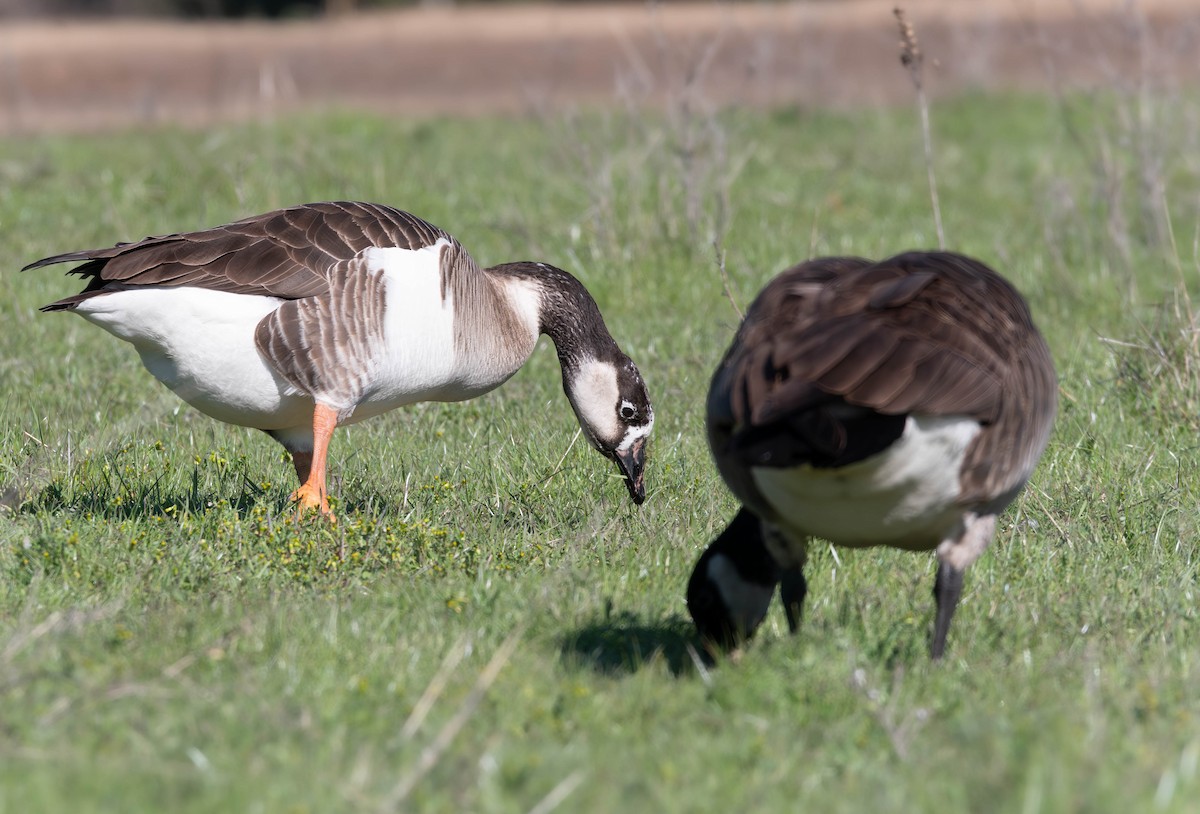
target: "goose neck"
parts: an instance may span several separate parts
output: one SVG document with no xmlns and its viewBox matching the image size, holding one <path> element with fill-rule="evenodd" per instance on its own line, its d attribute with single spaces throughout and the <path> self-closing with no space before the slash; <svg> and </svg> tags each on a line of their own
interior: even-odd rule
<svg viewBox="0 0 1200 814">
<path fill-rule="evenodd" d="M 610 360 L 616 358 L 620 351 L 608 330 L 596 302 L 581 282 L 567 272 L 544 263 L 523 262 L 509 264 L 491 269 L 500 276 L 532 283 L 536 290 L 537 318 L 539 330 L 553 341 L 563 370 L 575 370 L 587 360 Z"/>
</svg>

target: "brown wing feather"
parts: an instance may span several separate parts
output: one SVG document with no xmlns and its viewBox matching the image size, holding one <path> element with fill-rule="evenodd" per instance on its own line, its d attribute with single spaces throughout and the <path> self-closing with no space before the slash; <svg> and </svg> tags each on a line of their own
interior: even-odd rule
<svg viewBox="0 0 1200 814">
<path fill-rule="evenodd" d="M 1056 406 L 1056 382 L 1048 349 L 1034 326 L 1024 299 L 1008 282 L 980 262 L 952 253 L 912 252 L 875 263 L 859 258 L 821 258 L 789 269 L 769 283 L 751 307 L 713 381 L 709 402 L 709 431 L 714 450 L 726 449 L 737 433 L 783 420 L 796 410 L 827 410 L 830 399 L 889 416 L 909 414 L 969 416 L 985 426 L 968 453 L 961 478 L 964 501 L 990 500 L 1014 491 L 1024 482 L 1046 441 Z M 726 465 L 722 474 L 745 480 L 736 465 Z M 745 500 L 754 487 L 734 490 Z"/>
<path fill-rule="evenodd" d="M 384 341 L 385 286 L 382 271 L 370 269 L 361 257 L 337 262 L 329 274 L 329 289 L 326 295 L 287 301 L 257 325 L 255 336 L 259 350 L 279 373 L 300 392 L 319 394 L 322 402 L 348 414 L 357 403 L 373 378 L 378 349 Z"/>
<path fill-rule="evenodd" d="M 946 259 L 948 255 L 912 253 L 878 263 L 840 260 L 841 273 L 829 278 L 827 262 L 815 260 L 784 272 L 767 286 L 753 304 L 735 340 L 734 357 L 742 347 L 760 356 L 767 348 L 769 372 L 731 357 L 725 364 L 762 378 L 770 391 L 793 382 L 809 383 L 850 403 L 884 412 L 967 415 L 985 422 L 996 420 L 1004 378 L 1013 362 L 1013 349 L 1023 346 L 1032 326 L 1024 303 L 1007 283 L 975 261 Z M 885 384 L 877 384 L 874 374 L 886 365 Z M 739 421 L 756 421 L 753 404 L 749 415 L 734 417 Z"/>
<path fill-rule="evenodd" d="M 141 286 L 192 286 L 234 293 L 266 295 L 295 300 L 328 292 L 330 272 L 335 265 L 370 247 L 420 248 L 450 236 L 418 217 L 387 206 L 366 203 L 332 202 L 301 205 L 256 216 L 207 230 L 153 237 L 108 248 L 73 252 L 45 258 L 24 267 L 28 270 L 58 263 L 88 261 L 70 272 L 90 279 L 85 291 L 46 306 L 43 310 L 63 310 L 106 290 L 118 290 Z"/>
</svg>

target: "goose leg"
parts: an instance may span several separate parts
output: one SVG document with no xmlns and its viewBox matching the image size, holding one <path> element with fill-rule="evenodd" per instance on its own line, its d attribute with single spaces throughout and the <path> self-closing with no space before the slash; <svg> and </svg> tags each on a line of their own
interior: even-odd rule
<svg viewBox="0 0 1200 814">
<path fill-rule="evenodd" d="M 931 649 L 931 657 L 935 660 L 941 659 L 943 655 L 947 636 L 951 621 L 962 593 L 964 572 L 947 562 L 941 562 L 935 579 L 934 594 L 936 602 L 936 612 L 935 625 Z"/>
<path fill-rule="evenodd" d="M 336 522 L 328 504 L 326 486 L 326 466 L 328 449 L 333 432 L 337 425 L 337 411 L 319 403 L 315 405 L 313 421 L 313 449 L 311 453 L 293 453 L 293 460 L 298 476 L 302 475 L 302 470 L 308 470 L 302 484 L 291 496 L 292 500 L 298 503 L 301 510 L 316 508 L 332 521 Z"/>
<path fill-rule="evenodd" d="M 304 484 L 308 479 L 310 474 L 313 456 L 312 451 L 291 451 L 292 462 L 300 484 Z"/>
<path fill-rule="evenodd" d="M 807 585 L 802 569 L 797 567 L 788 569 L 783 572 L 780 588 L 780 593 L 790 633 L 797 634 L 801 621 L 803 604 L 807 593 Z"/>
<path fill-rule="evenodd" d="M 934 588 L 936 607 L 935 627 L 931 645 L 931 657 L 936 660 L 942 657 L 950 624 L 962 593 L 964 573 L 968 567 L 978 559 L 990 544 L 994 536 L 996 516 L 992 514 L 978 515 L 969 512 L 963 519 L 963 528 L 960 534 L 944 541 L 937 548 L 939 567 Z"/>
</svg>

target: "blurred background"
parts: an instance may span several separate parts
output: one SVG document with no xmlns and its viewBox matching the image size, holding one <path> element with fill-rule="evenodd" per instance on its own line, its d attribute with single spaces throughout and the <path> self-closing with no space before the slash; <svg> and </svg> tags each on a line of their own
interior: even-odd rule
<svg viewBox="0 0 1200 814">
<path fill-rule="evenodd" d="M 324 2 L 317 0 L 1 0 L 0 11 L 6 16 L 36 17 L 59 16 L 100 17 L 109 16 L 146 16 L 192 18 L 198 17 L 297 16 L 309 16 L 319 13 L 348 11 L 371 7 L 413 5 L 413 3 L 399 2 L 351 0 L 331 0 Z"/>
<path fill-rule="evenodd" d="M 909 79 L 898 67 L 893 0 L 729 4 L 695 3 L 415 3 L 358 0 L 0 0 L 0 133 L 82 132 L 167 122 L 200 125 L 315 107 L 358 108 L 406 116 L 541 112 L 591 105 L 656 104 L 690 93 L 707 104 L 842 109 L 904 103 L 912 99 Z M 926 87 L 935 97 L 975 90 L 1053 92 L 1099 88 L 1176 89 L 1200 76 L 1200 6 L 1191 0 L 915 0 L 903 3 L 928 55 Z"/>
</svg>

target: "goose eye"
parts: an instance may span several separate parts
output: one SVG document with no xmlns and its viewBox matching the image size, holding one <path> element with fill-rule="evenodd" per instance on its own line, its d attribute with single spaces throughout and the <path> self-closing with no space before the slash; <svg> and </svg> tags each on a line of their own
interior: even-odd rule
<svg viewBox="0 0 1200 814">
<path fill-rule="evenodd" d="M 628 421 L 637 417 L 637 409 L 629 401 L 623 401 L 620 408 L 619 413 L 621 418 Z"/>
</svg>

